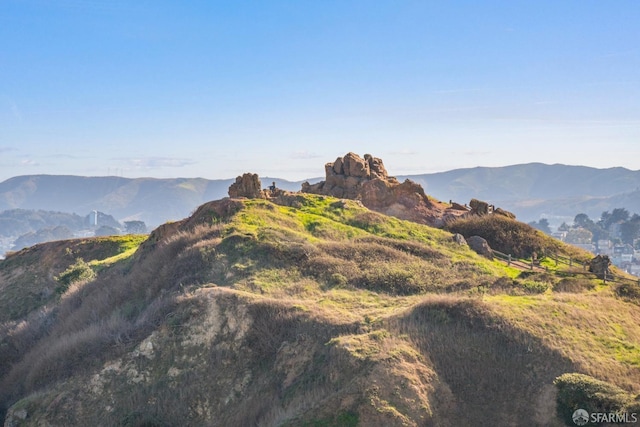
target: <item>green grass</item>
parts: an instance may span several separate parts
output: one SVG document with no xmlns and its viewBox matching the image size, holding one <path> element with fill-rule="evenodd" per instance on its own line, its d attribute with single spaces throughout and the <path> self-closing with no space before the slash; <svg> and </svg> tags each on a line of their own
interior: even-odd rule
<svg viewBox="0 0 640 427">
<path fill-rule="evenodd" d="M 103 259 L 95 259 L 90 261 L 88 264 L 99 269 L 112 265 L 120 261 L 130 258 L 135 253 L 138 248 L 148 237 L 147 235 L 126 235 L 122 236 L 111 236 L 103 239 L 117 242 L 119 253 Z"/>
<path fill-rule="evenodd" d="M 619 300 L 611 296 L 597 293 L 585 294 L 563 294 L 547 293 L 542 295 L 522 296 L 500 295 L 487 295 L 483 299 L 496 313 L 517 327 L 535 336 L 540 337 L 545 344 L 571 359 L 587 373 L 625 387 L 630 390 L 640 391 L 637 380 L 640 376 L 640 312 L 632 305 Z"/>
</svg>

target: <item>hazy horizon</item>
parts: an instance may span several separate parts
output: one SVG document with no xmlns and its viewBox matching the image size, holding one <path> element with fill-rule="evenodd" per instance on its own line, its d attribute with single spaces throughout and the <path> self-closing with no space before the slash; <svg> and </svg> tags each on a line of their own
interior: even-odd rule
<svg viewBox="0 0 640 427">
<path fill-rule="evenodd" d="M 502 3 L 355 1 L 298 2 L 178 3 L 163 1 L 82 0 L 47 2 L 40 0 L 8 0 L 0 3 L 0 36 L 5 42 L 0 62 L 0 170 L 0 181 L 20 175 L 45 174 L 59 175 L 227 179 L 248 171 L 293 181 L 324 176 L 323 164 L 349 151 L 381 157 L 392 175 L 432 173 L 479 166 L 494 167 L 536 162 L 640 170 L 640 48 L 636 45 L 640 35 L 640 4 L 628 0 L 613 4 L 591 1 Z"/>
<path fill-rule="evenodd" d="M 162 177 L 145 175 L 135 176 L 127 176 L 114 174 L 102 175 L 88 175 L 66 174 L 50 174 L 46 173 L 38 174 L 27 174 L 17 175 L 4 179 L 0 179 L 0 183 L 14 178 L 18 178 L 24 176 L 72 176 L 94 178 L 111 178 L 134 179 L 195 179 L 218 180 L 232 180 L 244 173 L 254 173 L 254 171 L 246 170 L 235 176 L 209 178 L 201 176 L 170 176 Z M 516 167 L 531 164 L 543 164 L 547 166 L 556 166 L 579 167 L 593 168 L 592 166 L 578 165 L 571 165 L 555 163 L 556 164 L 535 162 L 498 166 L 474 166 L 435 172 L 419 172 L 407 174 L 395 174 L 389 170 L 391 176 L 407 176 L 433 174 L 452 172 L 458 170 L 462 170 L 480 168 L 501 168 Z M 276 175 L 265 175 L 259 174 L 261 179 L 275 179 L 284 180 L 290 182 L 301 182 L 307 180 L 323 180 L 326 176 L 318 174 L 313 176 L 307 176 L 297 179 L 291 179 Z M 611 169 L 620 168 L 620 165 L 608 168 L 594 168 L 595 169 Z M 640 172 L 640 170 L 634 170 L 622 167 L 633 172 Z"/>
</svg>

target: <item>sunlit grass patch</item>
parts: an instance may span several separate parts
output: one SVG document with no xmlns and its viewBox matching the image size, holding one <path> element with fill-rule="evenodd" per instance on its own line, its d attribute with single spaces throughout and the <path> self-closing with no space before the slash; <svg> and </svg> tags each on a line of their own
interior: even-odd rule
<svg viewBox="0 0 640 427">
<path fill-rule="evenodd" d="M 568 357 L 588 373 L 636 391 L 640 390 L 640 313 L 637 306 L 616 299 L 602 293 L 577 294 L 557 293 L 548 293 L 540 295 L 530 296 L 490 295 L 483 298 L 494 311 L 514 325 L 538 337 L 547 345 Z"/>
</svg>

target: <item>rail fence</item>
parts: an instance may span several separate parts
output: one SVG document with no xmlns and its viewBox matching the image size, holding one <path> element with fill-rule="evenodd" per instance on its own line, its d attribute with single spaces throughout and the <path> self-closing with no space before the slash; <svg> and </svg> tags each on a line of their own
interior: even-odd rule
<svg viewBox="0 0 640 427">
<path fill-rule="evenodd" d="M 493 256 L 501 261 L 506 262 L 508 266 L 513 266 L 534 271 L 543 271 L 562 276 L 572 275 L 574 276 L 581 275 L 593 278 L 601 278 L 605 284 L 608 282 L 621 283 L 625 282 L 630 283 L 636 283 L 640 285 L 640 278 L 636 279 L 632 279 L 607 272 L 601 277 L 594 273 L 588 270 L 588 263 L 557 254 L 553 254 L 546 256 L 554 262 L 556 267 L 560 264 L 568 266 L 570 269 L 560 270 L 549 270 L 549 268 L 540 265 L 540 260 L 532 259 L 528 260 L 515 258 L 510 254 L 506 254 L 496 250 L 492 250 Z"/>
</svg>

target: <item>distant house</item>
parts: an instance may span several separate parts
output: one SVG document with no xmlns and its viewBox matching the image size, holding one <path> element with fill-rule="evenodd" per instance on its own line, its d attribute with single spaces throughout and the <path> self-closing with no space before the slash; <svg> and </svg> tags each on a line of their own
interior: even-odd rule
<svg viewBox="0 0 640 427">
<path fill-rule="evenodd" d="M 571 245 L 586 250 L 595 254 L 596 252 L 596 246 L 592 243 L 588 243 L 580 244 L 576 243 Z"/>
<path fill-rule="evenodd" d="M 628 271 L 629 273 L 634 275 L 636 276 L 640 276 L 640 264 L 631 264 Z"/>
<path fill-rule="evenodd" d="M 634 248 L 630 245 L 626 244 L 624 245 L 616 245 L 613 249 L 613 257 L 612 261 L 617 265 L 621 265 L 633 262 L 634 252 Z"/>
<path fill-rule="evenodd" d="M 602 239 L 597 241 L 596 245 L 596 249 L 597 253 L 604 255 L 613 255 L 613 246 L 611 241 L 609 240 Z"/>
</svg>

